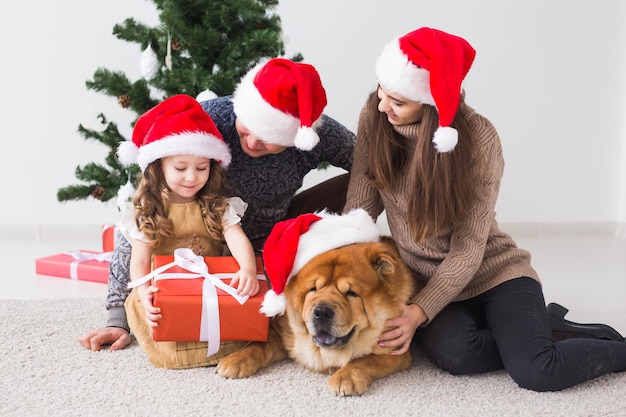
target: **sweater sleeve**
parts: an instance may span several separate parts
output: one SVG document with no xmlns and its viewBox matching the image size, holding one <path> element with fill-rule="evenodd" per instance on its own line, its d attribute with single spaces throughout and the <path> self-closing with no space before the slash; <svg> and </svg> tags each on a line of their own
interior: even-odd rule
<svg viewBox="0 0 626 417">
<path fill-rule="evenodd" d="M 109 271 L 108 292 L 105 305 L 108 312 L 106 327 L 119 327 L 124 329 L 130 331 L 124 306 L 125 301 L 129 294 L 128 284 L 130 281 L 130 268 L 131 244 L 121 233 L 118 236 L 111 261 Z"/>
<path fill-rule="evenodd" d="M 504 166 L 500 142 L 495 128 L 485 119 L 480 117 L 482 123 L 475 129 L 479 129 L 476 139 L 477 149 L 474 170 L 476 177 L 476 200 L 471 206 L 469 214 L 462 224 L 454 225 L 449 241 L 449 250 L 447 255 L 438 267 L 435 273 L 412 301 L 423 309 L 429 320 L 433 319 L 440 311 L 457 297 L 472 280 L 482 263 L 491 226 L 495 223 L 495 207 Z"/>
<path fill-rule="evenodd" d="M 323 152 L 322 159 L 337 167 L 350 171 L 352 167 L 355 141 L 355 134 L 336 120 L 326 115 L 322 115 L 323 122 L 320 127 L 315 130 L 320 138 L 320 144 L 323 148 Z"/>
</svg>

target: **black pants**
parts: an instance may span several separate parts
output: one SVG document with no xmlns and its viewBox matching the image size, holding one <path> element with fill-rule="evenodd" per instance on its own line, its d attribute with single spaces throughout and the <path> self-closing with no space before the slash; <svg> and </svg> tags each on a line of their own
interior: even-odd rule
<svg viewBox="0 0 626 417">
<path fill-rule="evenodd" d="M 520 387 L 536 391 L 558 391 L 608 373 L 626 370 L 626 342 L 579 338 L 563 340 L 555 343 L 553 340 L 540 284 L 531 278 L 523 277 L 508 281 L 474 298 L 449 305 L 425 327 L 416 331 L 416 339 L 425 354 L 440 368 L 453 374 L 473 374 L 505 369 Z"/>
<path fill-rule="evenodd" d="M 346 197 L 349 180 L 349 174 L 345 173 L 334 177 L 320 183 L 295 195 L 288 208 L 287 218 L 292 218 L 305 213 L 309 213 L 318 212 L 324 209 L 334 213 L 341 213 L 346 203 Z"/>
</svg>

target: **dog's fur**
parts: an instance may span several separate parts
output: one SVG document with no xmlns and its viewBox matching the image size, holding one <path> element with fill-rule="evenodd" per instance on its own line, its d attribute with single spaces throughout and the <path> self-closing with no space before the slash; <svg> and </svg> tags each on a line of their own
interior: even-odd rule
<svg viewBox="0 0 626 417">
<path fill-rule="evenodd" d="M 402 261 L 395 245 L 390 238 L 385 237 L 378 242 L 359 243 L 346 246 L 323 253 L 313 258 L 288 282 L 284 292 L 287 300 L 287 307 L 284 315 L 277 316 L 272 319 L 268 343 L 255 342 L 221 360 L 217 366 L 217 371 L 222 377 L 239 378 L 251 376 L 260 369 L 289 357 L 304 367 L 316 372 L 332 374 L 328 382 L 329 387 L 335 394 L 345 396 L 363 394 L 374 379 L 384 377 L 408 368 L 411 364 L 411 356 L 409 352 L 399 355 L 390 355 L 390 349 L 378 346 L 377 339 L 385 329 L 385 321 L 400 315 L 400 303 L 407 303 L 413 293 L 413 280 L 410 271 Z"/>
</svg>

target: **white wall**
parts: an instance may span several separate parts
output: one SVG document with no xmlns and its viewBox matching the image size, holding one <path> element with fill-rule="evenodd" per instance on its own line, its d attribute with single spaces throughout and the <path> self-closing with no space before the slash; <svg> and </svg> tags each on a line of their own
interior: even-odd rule
<svg viewBox="0 0 626 417">
<path fill-rule="evenodd" d="M 287 56 L 300 51 L 320 72 L 330 98 L 326 112 L 355 130 L 358 113 L 367 94 L 375 87 L 374 62 L 383 45 L 394 37 L 421 26 L 432 26 L 466 37 L 477 50 L 477 59 L 466 80 L 467 102 L 492 121 L 501 135 L 507 165 L 497 209 L 500 221 L 511 223 L 626 223 L 626 136 L 624 131 L 625 99 L 625 3 L 621 0 L 597 2 L 578 0 L 529 0 L 522 2 L 504 2 L 500 0 L 398 0 L 387 4 L 372 0 L 282 0 L 278 9 L 287 41 Z M 65 0 L 61 2 L 31 1 L 0 4 L 0 34 L 3 41 L 0 87 L 0 109 L 5 145 L 0 174 L 5 197 L 0 225 L 50 225 L 107 223 L 117 220 L 116 206 L 93 201 L 57 203 L 56 190 L 75 182 L 74 167 L 93 161 L 103 161 L 106 150 L 99 144 L 84 141 L 75 130 L 92 106 L 129 132 L 130 114 L 119 107 L 115 100 L 86 90 L 84 84 L 99 66 L 122 71 L 134 79 L 139 76 L 140 49 L 111 35 L 113 25 L 130 16 L 151 25 L 158 23 L 155 6 L 147 0 Z M 324 177 L 324 173 L 309 179 L 309 183 Z"/>
</svg>

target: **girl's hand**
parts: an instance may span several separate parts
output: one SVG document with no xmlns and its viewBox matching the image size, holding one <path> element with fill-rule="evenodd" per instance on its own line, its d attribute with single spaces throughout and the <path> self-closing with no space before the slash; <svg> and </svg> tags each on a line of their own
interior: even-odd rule
<svg viewBox="0 0 626 417">
<path fill-rule="evenodd" d="M 162 317 L 160 308 L 153 307 L 154 293 L 159 290 L 157 286 L 146 283 L 135 288 L 138 293 L 138 297 L 141 304 L 145 311 L 146 315 L 146 319 L 150 327 L 158 327 L 157 321 L 161 319 Z"/>
<path fill-rule="evenodd" d="M 237 289 L 237 293 L 242 296 L 252 296 L 256 295 L 259 291 L 260 287 L 256 274 L 256 270 L 250 270 L 240 269 L 235 275 L 231 281 L 230 286 Z"/>
<path fill-rule="evenodd" d="M 401 316 L 386 321 L 386 327 L 391 329 L 382 333 L 379 338 L 379 346 L 384 347 L 389 347 L 393 348 L 391 355 L 400 355 L 408 351 L 414 335 L 418 327 L 422 324 L 427 321 L 427 317 L 421 307 L 415 304 L 408 305 L 401 303 Z"/>
</svg>

